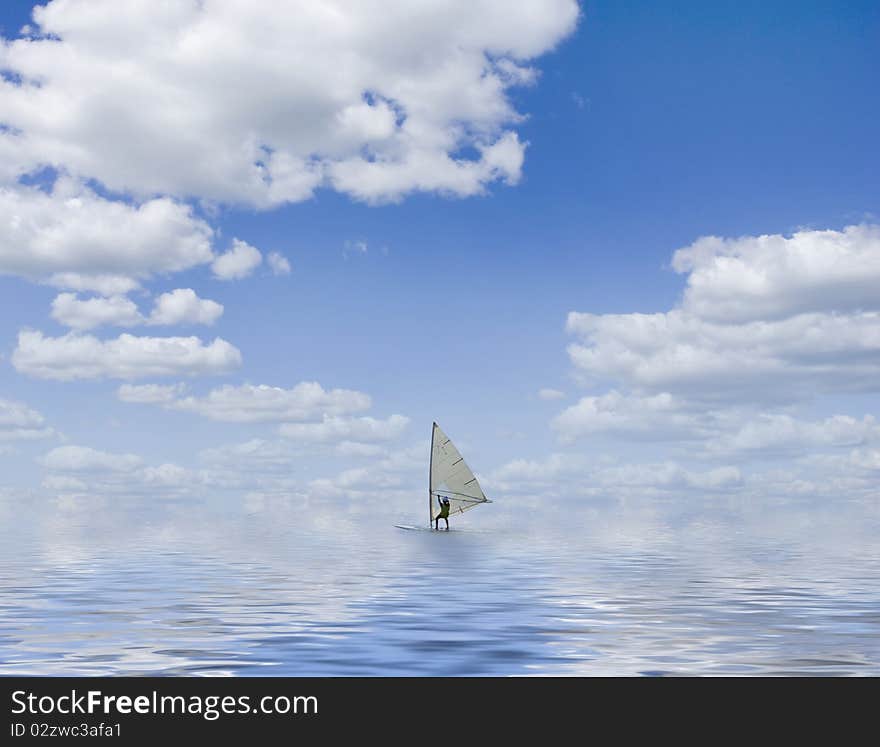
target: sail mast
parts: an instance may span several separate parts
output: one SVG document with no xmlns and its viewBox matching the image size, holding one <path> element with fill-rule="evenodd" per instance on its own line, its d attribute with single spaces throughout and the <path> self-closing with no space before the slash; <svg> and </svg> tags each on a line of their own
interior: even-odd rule
<svg viewBox="0 0 880 747">
<path fill-rule="evenodd" d="M 432 525 L 432 519 L 433 503 L 432 499 L 433 483 L 433 462 L 434 440 L 437 426 L 435 421 L 432 425 L 431 447 L 429 463 L 429 489 L 428 493 L 429 501 L 429 529 Z"/>
</svg>

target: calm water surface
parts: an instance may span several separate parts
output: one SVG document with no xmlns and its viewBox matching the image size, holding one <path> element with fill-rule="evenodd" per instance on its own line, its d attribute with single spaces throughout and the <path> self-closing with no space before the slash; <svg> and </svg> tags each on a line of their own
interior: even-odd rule
<svg viewBox="0 0 880 747">
<path fill-rule="evenodd" d="M 376 521 L 303 525 L 295 515 L 267 518 L 198 516 L 152 525 L 148 519 L 131 515 L 111 526 L 85 513 L 40 520 L 15 532 L 5 523 L 0 565 L 0 674 L 106 675 L 880 675 L 880 553 L 872 541 L 831 541 L 817 550 L 809 536 L 781 541 L 771 535 L 756 537 L 697 522 L 680 531 L 661 526 L 645 532 L 520 528 L 475 519 L 453 533 L 405 532 Z"/>
</svg>

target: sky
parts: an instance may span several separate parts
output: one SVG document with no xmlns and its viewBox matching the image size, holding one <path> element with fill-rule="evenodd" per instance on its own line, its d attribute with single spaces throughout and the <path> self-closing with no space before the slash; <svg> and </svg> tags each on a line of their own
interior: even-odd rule
<svg viewBox="0 0 880 747">
<path fill-rule="evenodd" d="M 156 3 L 135 0 L 4 2 L 0 18 L 0 498 L 62 512 L 104 505 L 195 503 L 248 512 L 302 505 L 330 516 L 367 504 L 393 521 L 423 513 L 431 422 L 436 420 L 457 443 L 489 495 L 501 506 L 583 507 L 641 500 L 672 506 L 877 504 L 880 472 L 880 152 L 877 139 L 880 8 L 872 2 L 580 2 L 574 0 L 281 2 L 268 9 L 238 0 Z"/>
</svg>

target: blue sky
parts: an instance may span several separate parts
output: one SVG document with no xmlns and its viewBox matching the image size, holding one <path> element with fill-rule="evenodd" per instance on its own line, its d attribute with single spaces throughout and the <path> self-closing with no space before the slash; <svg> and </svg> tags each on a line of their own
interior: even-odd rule
<svg viewBox="0 0 880 747">
<path fill-rule="evenodd" d="M 140 495 L 253 504 L 272 499 L 338 505 L 391 495 L 390 513 L 420 510 L 430 424 L 435 418 L 460 445 L 492 496 L 513 500 L 695 499 L 710 493 L 759 500 L 823 500 L 829 491 L 875 502 L 880 455 L 875 375 L 880 366 L 877 97 L 880 13 L 875 3 L 588 3 L 528 2 L 503 23 L 505 4 L 436 3 L 422 14 L 394 5 L 382 21 L 353 12 L 342 41 L 319 3 L 279 5 L 270 20 L 232 3 L 183 4 L 173 19 L 129 3 L 53 4 L 37 20 L 53 38 L 40 40 L 27 3 L 4 4 L 0 146 L 11 166 L 0 173 L 9 204 L 0 207 L 0 391 L 10 424 L 0 452 L 8 494 L 39 496 L 66 508 L 96 498 L 136 501 Z M 93 338 L 197 336 L 207 346 L 217 336 L 240 352 L 240 360 L 180 367 L 168 375 L 113 374 L 101 352 L 89 353 L 92 373 L 81 376 L 54 342 L 39 351 L 55 372 L 48 376 L 20 354 L 24 328 L 75 344 Z M 319 396 L 300 414 L 269 413 L 252 423 L 252 393 L 236 389 L 238 414 L 224 415 L 197 400 L 219 387 L 263 386 L 291 390 L 303 381 L 368 395 L 369 407 L 340 405 Z M 69 316 L 49 317 L 54 298 L 75 292 L 72 304 L 111 297 L 138 304 L 141 323 L 71 328 Z M 156 298 L 177 288 L 223 305 L 223 315 L 207 326 L 184 314 L 174 326 L 146 322 Z M 210 267 L 237 239 L 260 252 L 262 262 L 238 278 L 218 279 Z M 107 273 L 110 266 L 140 287 L 110 294 L 57 275 Z M 112 206 L 134 211 L 159 200 L 175 214 L 121 231 Z M 258 138 L 271 178 L 251 184 L 235 159 Z M 164 385 L 165 406 L 120 401 L 119 386 Z M 90 229 L 69 225 L 57 201 L 86 199 Z M 709 235 L 717 244 L 674 268 L 673 255 Z M 676 314 L 686 317 L 645 334 L 638 314 Z M 110 257 L 143 235 L 127 269 Z M 273 273 L 267 257 L 275 251 L 288 260 L 291 272 Z M 271 470 L 237 462 L 246 453 L 273 460 Z M 304 28 L 313 29 L 313 47 L 293 54 Z M 180 269 L 158 258 L 177 240 Z M 571 312 L 597 315 L 599 326 L 566 319 Z M 292 185 L 279 155 L 297 160 Z M 332 435 L 316 429 L 329 418 L 337 427 Z M 201 250 L 185 243 L 209 231 Z M 234 41 L 213 47 L 234 28 Z"/>
</svg>

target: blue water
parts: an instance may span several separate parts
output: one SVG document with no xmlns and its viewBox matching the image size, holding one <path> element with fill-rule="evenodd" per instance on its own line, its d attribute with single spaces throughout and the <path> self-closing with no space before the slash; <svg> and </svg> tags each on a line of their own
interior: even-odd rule
<svg viewBox="0 0 880 747">
<path fill-rule="evenodd" d="M 213 512 L 205 507 L 175 508 L 156 521 L 149 510 L 134 513 L 104 506 L 94 510 L 34 512 L 27 522 L 4 517 L 0 562 L 0 674 L 122 675 L 880 675 L 880 551 L 875 510 L 847 524 L 827 526 L 826 519 L 793 522 L 788 514 L 761 521 L 728 515 L 683 520 L 633 514 L 623 520 L 613 506 L 603 515 L 544 525 L 518 519 L 499 522 L 488 510 L 449 533 L 403 532 L 381 517 L 325 517 L 313 521 L 294 510 L 268 516 Z"/>
</svg>

